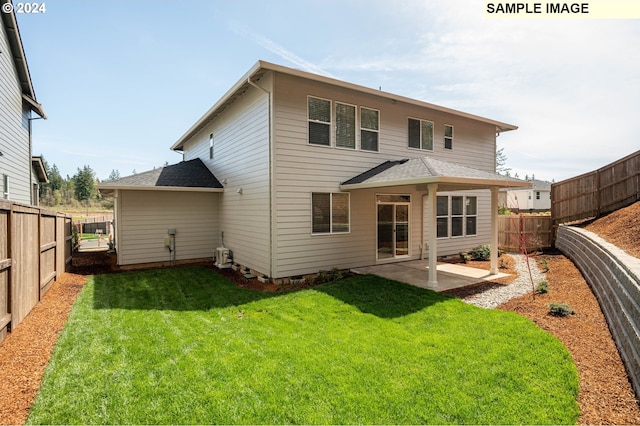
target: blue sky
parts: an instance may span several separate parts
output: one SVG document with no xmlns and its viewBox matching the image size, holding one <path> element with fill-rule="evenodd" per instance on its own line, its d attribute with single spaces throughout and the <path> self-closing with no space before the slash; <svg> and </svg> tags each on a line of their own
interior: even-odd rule
<svg viewBox="0 0 640 426">
<path fill-rule="evenodd" d="M 48 0 L 45 14 L 17 16 L 37 98 L 50 118 L 34 122 L 34 155 L 42 154 L 50 165 L 56 164 L 63 175 L 74 175 L 78 168 L 88 164 L 103 181 L 114 168 L 123 176 L 182 160 L 168 148 L 259 59 L 330 76 L 517 125 L 520 129 L 499 136 L 498 147 L 503 147 L 513 173 L 557 181 L 595 169 L 640 149 L 640 21 L 629 19 L 607 20 L 558 20 L 489 19 L 484 17 L 484 0 L 318 1 L 189 0 L 175 1 Z"/>
</svg>

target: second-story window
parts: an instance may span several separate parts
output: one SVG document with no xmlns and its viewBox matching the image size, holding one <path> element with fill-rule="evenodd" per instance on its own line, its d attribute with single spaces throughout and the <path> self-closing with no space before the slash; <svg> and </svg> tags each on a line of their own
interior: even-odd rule
<svg viewBox="0 0 640 426">
<path fill-rule="evenodd" d="M 444 128 L 444 148 L 447 149 L 451 150 L 453 147 L 453 126 L 449 125 L 445 125 Z"/>
<path fill-rule="evenodd" d="M 336 146 L 342 148 L 356 149 L 356 107 L 351 105 L 344 104 L 336 102 L 336 110 L 335 114 L 336 118 Z"/>
<path fill-rule="evenodd" d="M 368 151 L 378 151 L 379 147 L 379 111 L 362 107 L 360 108 L 361 118 L 360 124 L 361 130 L 361 149 Z"/>
<path fill-rule="evenodd" d="M 330 146 L 331 120 L 331 101 L 313 97 L 308 97 L 308 140 L 309 144 L 316 145 Z"/>
<path fill-rule="evenodd" d="M 415 148 L 425 150 L 433 150 L 433 122 L 430 121 L 408 118 L 408 146 L 411 148 Z"/>
<path fill-rule="evenodd" d="M 209 159 L 213 159 L 214 145 L 214 139 L 213 134 L 212 132 L 209 136 Z"/>
</svg>

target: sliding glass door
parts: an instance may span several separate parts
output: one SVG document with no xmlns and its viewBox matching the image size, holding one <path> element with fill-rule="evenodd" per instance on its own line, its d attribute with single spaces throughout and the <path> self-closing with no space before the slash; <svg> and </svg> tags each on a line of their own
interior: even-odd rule
<svg viewBox="0 0 640 426">
<path fill-rule="evenodd" d="M 380 260 L 401 257 L 405 257 L 409 255 L 409 218 L 410 196 L 386 195 L 377 195 L 377 258 Z"/>
</svg>

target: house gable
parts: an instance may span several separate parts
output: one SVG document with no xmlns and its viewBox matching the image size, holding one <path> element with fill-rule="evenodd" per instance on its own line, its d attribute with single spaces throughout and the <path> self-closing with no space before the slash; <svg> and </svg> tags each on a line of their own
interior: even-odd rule
<svg viewBox="0 0 640 426">
<path fill-rule="evenodd" d="M 13 13 L 0 13 L 0 74 L 2 83 L 0 89 L 0 197 L 28 204 L 37 204 L 37 193 L 33 187 L 39 182 L 33 171 L 30 141 L 30 120 L 32 110 L 46 119 L 42 106 L 37 103 L 15 17 Z"/>
</svg>

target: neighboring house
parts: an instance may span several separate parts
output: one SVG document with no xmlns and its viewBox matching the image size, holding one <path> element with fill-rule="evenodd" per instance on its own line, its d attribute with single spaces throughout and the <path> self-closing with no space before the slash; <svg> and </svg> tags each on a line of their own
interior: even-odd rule
<svg viewBox="0 0 640 426">
<path fill-rule="evenodd" d="M 531 188 L 504 188 L 500 190 L 500 199 L 499 204 L 513 210 L 518 210 L 526 212 L 531 212 L 550 211 L 551 207 L 551 183 L 534 179 L 529 181 L 531 184 Z"/>
<path fill-rule="evenodd" d="M 245 75 L 170 148 L 183 153 L 184 163 L 98 185 L 102 193 L 115 196 L 116 244 L 119 265 L 211 257 L 219 245 L 231 249 L 234 262 L 273 278 L 297 276 L 334 268 L 346 268 L 423 258 L 430 254 L 449 255 L 489 242 L 497 246 L 498 188 L 525 186 L 529 183 L 495 174 L 496 133 L 515 130 L 516 126 L 338 80 L 260 61 Z M 429 285 L 436 287 L 435 255 L 430 257 Z M 186 178 L 192 168 L 198 168 L 200 181 Z M 497 257 L 492 264 L 497 269 Z"/>
<path fill-rule="evenodd" d="M 46 118 L 45 112 L 36 99 L 15 15 L 3 12 L 0 19 L 2 23 L 0 33 L 0 194 L 0 198 L 32 205 L 38 205 L 38 183 L 48 181 L 41 158 L 32 156 L 31 133 L 32 111 L 42 118 Z M 5 4 L 8 0 L 1 0 L 0 3 Z"/>
</svg>

